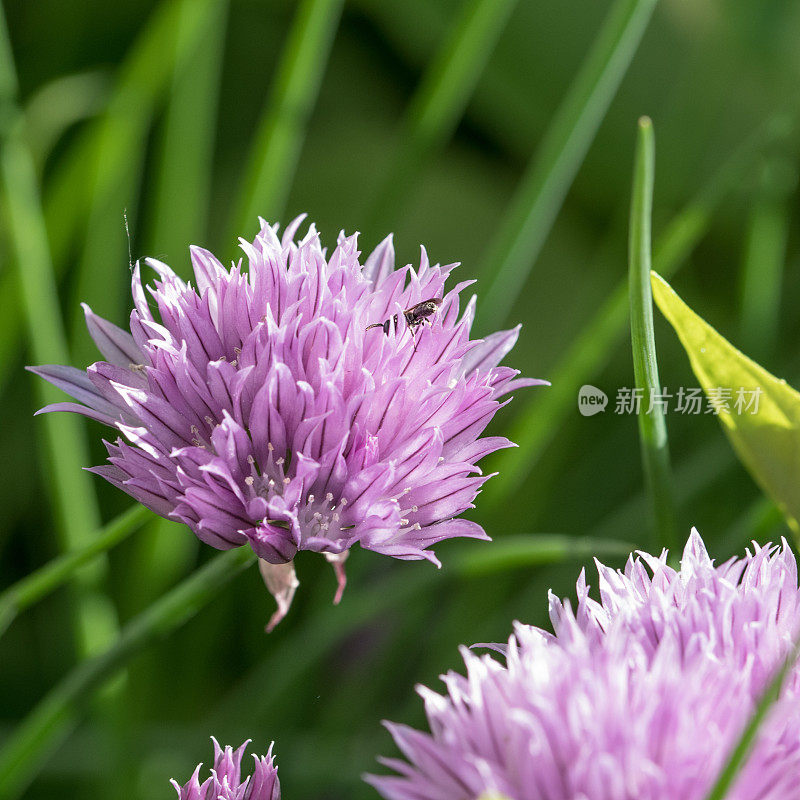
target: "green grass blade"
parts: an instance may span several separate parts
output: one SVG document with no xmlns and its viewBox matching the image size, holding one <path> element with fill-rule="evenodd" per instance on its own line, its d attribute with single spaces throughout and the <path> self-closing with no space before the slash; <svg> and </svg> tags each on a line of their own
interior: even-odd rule
<svg viewBox="0 0 800 800">
<path fill-rule="evenodd" d="M 751 752 L 759 731 L 769 712 L 778 700 L 785 681 L 800 656 L 800 641 L 795 641 L 789 653 L 772 678 L 759 699 L 755 709 L 712 789 L 705 800 L 725 800 L 736 778 Z"/>
<path fill-rule="evenodd" d="M 501 473 L 502 479 L 488 482 L 482 490 L 481 507 L 483 514 L 498 509 L 519 487 L 539 462 L 545 450 L 574 406 L 579 386 L 601 371 L 624 336 L 628 313 L 627 281 L 623 280 L 588 322 L 547 377 L 552 382 L 548 390 L 534 394 L 517 416 L 508 435 L 519 447 L 503 451 L 494 457 L 495 468 Z M 699 193 L 670 223 L 656 241 L 653 259 L 655 270 L 668 277 L 673 275 L 704 236 L 709 227 L 715 210 L 726 196 L 740 188 L 762 150 L 786 138 L 789 132 L 783 120 L 773 119 L 756 131 L 736 149 Z"/>
<path fill-rule="evenodd" d="M 182 0 L 179 24 L 174 45 L 177 51 L 163 130 L 156 158 L 155 196 L 147 211 L 147 252 L 156 253 L 179 273 L 188 277 L 189 263 L 188 248 L 191 243 L 208 244 L 208 221 L 212 186 L 213 160 L 219 95 L 221 87 L 223 56 L 229 8 L 229 0 L 212 0 L 203 16 L 201 30 L 196 29 L 197 0 Z M 130 607 L 144 608 L 188 571 L 196 555 L 197 538 L 175 529 L 179 524 L 156 517 L 143 529 L 129 549 L 121 582 Z M 140 575 L 149 575 L 148 581 L 141 581 Z"/>
<path fill-rule="evenodd" d="M 504 28 L 517 0 L 466 0 L 414 93 L 401 124 L 400 145 L 365 216 L 364 229 L 378 235 L 390 227 L 414 183 L 437 150 L 441 149 L 452 134 L 463 114 L 468 102 Z"/>
<path fill-rule="evenodd" d="M 16 271 L 7 268 L 5 263 L 3 269 L 0 273 L 0 392 L 4 388 L 8 378 L 20 364 L 20 337 L 24 326 L 22 310 L 19 302 L 20 292 L 18 276 Z"/>
<path fill-rule="evenodd" d="M 482 296 L 478 311 L 479 320 L 502 324 L 519 294 L 546 239 L 576 173 L 635 53 L 658 0 L 616 0 L 593 46 L 556 114 L 526 172 L 487 254 L 482 274 L 489 282 L 488 291 Z"/>
<path fill-rule="evenodd" d="M 24 138 L 24 120 L 15 105 L 16 84 L 13 60 L 5 26 L 5 18 L 0 10 L 0 82 L 7 94 L 2 98 L 5 120 L 0 168 L 20 291 L 20 298 L 34 362 L 41 364 L 70 362 L 64 333 L 33 160 Z M 85 546 L 91 533 L 100 526 L 100 517 L 90 475 L 82 469 L 90 462 L 80 419 L 73 415 L 48 415 L 42 420 L 48 463 L 48 476 L 45 483 L 51 497 L 62 549 L 69 550 Z M 90 653 L 103 646 L 116 629 L 116 615 L 109 601 L 95 589 L 103 576 L 105 562 L 101 560 L 81 573 L 81 594 L 78 614 L 80 646 L 84 653 Z M 58 394 L 37 379 L 37 396 L 42 403 L 51 402 Z"/>
<path fill-rule="evenodd" d="M 753 206 L 749 225 L 743 266 L 741 318 L 742 330 L 742 346 L 755 360 L 762 361 L 773 354 L 777 340 L 782 282 L 790 220 L 791 198 L 797 183 L 796 166 L 783 157 L 775 156 L 762 167 L 759 188 Z"/>
<path fill-rule="evenodd" d="M 81 548 L 66 553 L 50 561 L 0 593 L 0 634 L 5 631 L 14 619 L 22 612 L 47 596 L 71 579 L 81 567 L 106 552 L 136 531 L 152 516 L 152 512 L 140 505 L 136 505 L 120 515 L 91 536 L 88 544 Z"/>
<path fill-rule="evenodd" d="M 123 180 L 134 172 L 127 160 L 141 157 L 110 141 L 109 116 L 115 117 L 128 141 L 141 141 L 143 120 L 149 121 L 168 87 L 174 66 L 175 34 L 179 20 L 180 5 L 174 0 L 168 0 L 159 5 L 126 57 L 111 93 L 107 113 L 87 127 L 68 147 L 66 153 L 55 166 L 44 192 L 44 207 L 55 275 L 63 274 L 76 234 L 86 226 L 93 204 L 95 221 L 106 223 L 102 229 L 95 229 L 98 240 L 103 229 L 112 240 L 112 250 L 92 253 L 93 265 L 105 280 L 104 268 L 113 262 L 113 253 L 117 253 L 117 277 L 127 275 L 127 247 L 122 222 L 122 212 L 126 204 L 134 199 L 135 194 Z M 7 299 L 14 296 L 14 275 L 5 271 L 0 277 L 0 355 L 18 353 L 23 321 L 19 305 Z M 2 357 L 0 361 L 0 386 L 8 378 L 9 370 L 18 364 L 17 359 Z M 88 338 L 81 333 L 78 338 L 82 357 L 91 358 Z M 111 204 L 104 210 L 100 201 L 91 199 L 98 192 L 105 193 Z M 196 33 L 203 31 L 201 12 L 207 0 L 197 4 L 198 14 Z M 184 37 L 183 46 L 177 53 L 178 60 L 191 50 L 191 42 Z M 93 182 L 101 156 L 106 174 Z M 80 321 L 79 330 L 83 329 L 83 322 L 76 310 L 73 322 Z M 78 299 L 106 299 L 100 295 Z M 125 134 L 126 122 L 131 122 L 132 128 Z"/>
<path fill-rule="evenodd" d="M 35 162 L 40 171 L 54 147 L 68 128 L 99 113 L 107 104 L 110 91 L 110 82 L 107 73 L 99 71 L 89 71 L 60 77 L 46 84 L 34 94 L 26 105 L 27 139 Z"/>
<path fill-rule="evenodd" d="M 232 222 L 231 241 L 255 227 L 259 215 L 270 221 L 277 220 L 283 212 L 304 139 L 306 125 L 316 101 L 341 13 L 343 0 L 302 0 L 295 17 L 256 136 L 245 174 L 242 201 Z"/>
<path fill-rule="evenodd" d="M 61 170 L 62 179 L 52 179 L 44 188 L 43 202 L 46 225 L 49 236 L 53 268 L 57 279 L 64 270 L 66 254 L 73 234 L 82 218 L 75 211 L 85 211 L 87 204 L 85 198 L 88 194 L 85 178 L 91 167 L 90 137 L 80 137 L 65 170 Z M 4 385 L 20 364 L 20 343 L 24 328 L 24 319 L 22 309 L 17 299 L 19 295 L 16 272 L 7 270 L 0 274 L 0 388 Z M 53 184 L 58 191 L 54 193 L 52 189 Z"/>
<path fill-rule="evenodd" d="M 675 513 L 665 413 L 664 406 L 658 402 L 662 389 L 658 373 L 653 320 L 653 302 L 650 282 L 651 260 L 651 235 L 655 156 L 654 134 L 651 119 L 644 117 L 639 120 L 630 217 L 629 254 L 629 290 L 631 338 L 636 389 L 641 390 L 642 404 L 637 414 L 641 449 L 647 487 L 652 507 L 657 546 L 674 550 L 675 543 Z"/>
<path fill-rule="evenodd" d="M 190 572 L 196 562 L 198 551 L 202 545 L 183 523 L 153 516 L 127 549 L 125 568 L 119 578 L 121 590 L 129 607 L 144 608 Z M 140 580 L 142 575 L 148 575 L 147 581 Z"/>
<path fill-rule="evenodd" d="M 524 568 L 528 568 L 594 557 L 625 557 L 636 549 L 634 544 L 614 539 L 599 539 L 595 537 L 578 537 L 559 534 L 535 534 L 503 536 L 488 546 L 470 543 L 451 555 L 443 569 L 443 575 L 451 575 L 459 579 L 479 577 Z"/>
<path fill-rule="evenodd" d="M 87 703 L 104 683 L 121 669 L 136 653 L 155 640 L 166 636 L 186 622 L 219 593 L 222 588 L 256 559 L 248 548 L 238 548 L 216 556 L 211 561 L 126 625 L 114 645 L 101 655 L 81 663 L 41 701 L 0 750 L 0 800 L 16 800 L 33 779 L 47 756 L 64 738 L 75 725 Z"/>
<path fill-rule="evenodd" d="M 122 215 L 125 209 L 133 231 L 140 182 L 150 128 L 156 108 L 155 101 L 176 66 L 186 62 L 202 39 L 219 0 L 197 0 L 193 5 L 194 13 L 184 18 L 186 25 L 181 26 L 181 4 L 172 1 L 164 12 L 174 23 L 166 30 L 158 29 L 163 36 L 158 54 L 153 56 L 160 64 L 124 82 L 125 90 L 116 93 L 103 119 L 97 146 L 87 224 L 72 300 L 73 313 L 70 329 L 76 358 L 87 360 L 93 356 L 94 348 L 86 334 L 80 302 L 87 301 L 100 316 L 115 318 L 119 313 L 130 277 L 128 266 L 128 244 Z"/>
<path fill-rule="evenodd" d="M 185 50 L 187 55 L 176 60 L 156 175 L 156 191 L 148 240 L 154 252 L 166 254 L 165 260 L 176 264 L 185 262 L 189 243 L 202 243 L 206 240 L 213 165 L 213 154 L 228 8 L 228 0 L 218 0 L 210 5 L 202 32 L 195 31 L 194 17 L 197 13 L 197 0 L 183 0 L 176 43 L 178 50 Z"/>
<path fill-rule="evenodd" d="M 701 497 L 727 478 L 735 464 L 735 459 L 724 441 L 718 436 L 708 441 L 700 443 L 694 451 L 679 462 L 674 474 L 674 489 L 676 498 L 681 506 L 692 507 Z M 642 519 L 647 515 L 651 507 L 648 497 L 643 489 L 620 504 L 591 527 L 591 536 L 602 540 L 615 538 L 620 536 L 633 538 L 642 546 L 641 537 Z M 683 542 L 689 533 L 689 528 L 680 529 L 678 540 Z"/>
<path fill-rule="evenodd" d="M 106 114 L 120 111 L 130 104 L 130 97 L 138 98 L 142 118 L 149 119 L 168 90 L 175 65 L 174 60 L 176 56 L 175 35 L 180 19 L 180 6 L 178 0 L 165 0 L 158 5 L 125 57 L 116 75 L 105 115 L 82 131 L 55 166 L 44 196 L 45 212 L 57 271 L 64 268 L 67 256 L 77 234 L 83 230 L 91 208 L 92 192 L 96 184 L 86 178 L 96 171 L 98 157 L 105 146 Z M 112 162 L 108 167 L 116 174 L 120 173 L 120 168 Z M 116 152 L 115 156 L 124 160 L 126 153 Z M 139 129 L 139 120 L 133 120 L 135 127 Z"/>
<path fill-rule="evenodd" d="M 328 603 L 320 606 L 300 625 L 288 632 L 279 649 L 272 652 L 233 688 L 224 695 L 208 715 L 206 726 L 224 736 L 227 729 L 234 729 L 243 716 L 255 719 L 264 718 L 271 706 L 287 689 L 338 645 L 372 620 L 441 583 L 443 579 L 457 582 L 507 570 L 560 563 L 592 554 L 626 555 L 632 551 L 628 544 L 611 539 L 599 541 L 560 535 L 532 534 L 514 536 L 489 544 L 482 542 L 463 542 L 451 548 L 440 572 L 426 564 L 400 565 L 388 575 L 368 584 L 357 584 L 352 580 L 339 608 Z M 491 551 L 499 547 L 496 561 Z M 295 654 L 290 660 L 284 656 L 287 652 Z"/>
</svg>

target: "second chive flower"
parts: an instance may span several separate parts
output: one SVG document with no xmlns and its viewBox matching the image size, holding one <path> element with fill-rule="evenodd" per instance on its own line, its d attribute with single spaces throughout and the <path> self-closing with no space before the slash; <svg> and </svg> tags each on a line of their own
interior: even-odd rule
<svg viewBox="0 0 800 800">
<path fill-rule="evenodd" d="M 210 776 L 201 783 L 199 778 L 202 764 L 198 765 L 189 781 L 183 787 L 173 780 L 172 783 L 178 794 L 178 800 L 281 800 L 281 790 L 271 746 L 265 756 L 254 755 L 254 772 L 242 781 L 241 774 L 241 762 L 250 740 L 245 742 L 235 750 L 229 746 L 222 748 L 212 736 L 215 751 L 214 764 Z"/>
</svg>

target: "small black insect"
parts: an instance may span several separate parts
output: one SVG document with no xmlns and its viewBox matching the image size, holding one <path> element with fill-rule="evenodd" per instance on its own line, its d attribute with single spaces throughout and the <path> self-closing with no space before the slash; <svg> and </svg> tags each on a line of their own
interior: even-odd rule
<svg viewBox="0 0 800 800">
<path fill-rule="evenodd" d="M 435 314 L 437 309 L 441 304 L 442 300 L 438 298 L 432 298 L 421 302 L 407 309 L 402 313 L 413 336 L 418 328 L 431 322 L 430 318 Z M 373 328 L 382 328 L 385 334 L 389 333 L 392 321 L 396 328 L 399 322 L 397 314 L 381 323 L 374 323 L 367 326 L 366 330 Z"/>
</svg>

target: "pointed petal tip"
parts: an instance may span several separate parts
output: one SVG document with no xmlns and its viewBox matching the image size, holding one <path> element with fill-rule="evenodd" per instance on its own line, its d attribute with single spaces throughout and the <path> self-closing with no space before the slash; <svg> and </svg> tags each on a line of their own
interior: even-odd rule
<svg viewBox="0 0 800 800">
<path fill-rule="evenodd" d="M 265 633 L 271 633 L 277 625 L 287 614 L 291 606 L 294 595 L 299 584 L 294 568 L 293 562 L 282 564 L 272 564 L 259 558 L 259 567 L 267 589 L 276 601 L 277 608 L 270 618 L 265 628 Z"/>
<path fill-rule="evenodd" d="M 347 583 L 347 579 L 344 564 L 349 554 L 348 549 L 340 553 L 325 553 L 325 558 L 333 567 L 337 581 L 337 587 L 333 602 L 334 605 L 339 605 L 343 596 Z"/>
</svg>

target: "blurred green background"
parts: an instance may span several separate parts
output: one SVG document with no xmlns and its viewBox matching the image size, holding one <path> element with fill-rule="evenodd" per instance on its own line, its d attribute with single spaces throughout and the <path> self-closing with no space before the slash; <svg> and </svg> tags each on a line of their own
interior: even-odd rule
<svg viewBox="0 0 800 800">
<path fill-rule="evenodd" d="M 491 425 L 524 445 L 486 461 L 486 471 L 498 470 L 472 513 L 495 539 L 493 560 L 484 565 L 459 541 L 437 547 L 444 569 L 354 551 L 348 563 L 349 585 L 340 607 L 333 609 L 334 575 L 320 557 L 303 553 L 296 562 L 301 585 L 289 617 L 268 637 L 262 631 L 273 607 L 255 568 L 228 584 L 186 624 L 144 648 L 115 680 L 75 713 L 80 722 L 45 757 L 27 798 L 169 798 L 169 776 L 185 782 L 198 761 L 211 761 L 210 735 L 233 745 L 252 737 L 259 753 L 274 739 L 286 798 L 373 798 L 359 775 L 394 750 L 381 718 L 422 725 L 422 707 L 412 688 L 459 664 L 458 644 L 507 639 L 513 619 L 546 625 L 546 589 L 570 596 L 582 565 L 596 586 L 592 551 L 617 564 L 626 546 L 653 547 L 634 416 L 613 414 L 616 390 L 633 382 L 625 303 L 607 304 L 627 275 L 627 224 L 636 118 L 652 116 L 657 142 L 654 230 L 657 269 L 666 264 L 674 286 L 701 315 L 770 370 L 800 384 L 800 254 L 796 191 L 800 5 L 787 0 L 660 0 L 631 61 L 616 92 L 606 86 L 610 107 L 576 126 L 590 147 L 572 153 L 578 173 L 556 175 L 552 227 L 541 208 L 535 212 L 543 242 L 504 258 L 504 242 L 541 192 L 523 190 L 530 160 L 548 174 L 565 140 L 564 102 L 613 5 L 605 0 L 438 0 L 311 2 L 195 0 L 122 3 L 10 0 L 4 4 L 18 87 L 6 56 L 0 81 L 4 171 L 0 239 L 1 586 L 9 586 L 129 507 L 129 499 L 77 468 L 103 459 L 101 425 L 33 416 L 44 390 L 22 367 L 63 353 L 81 367 L 96 359 L 77 301 L 124 326 L 130 307 L 126 209 L 133 257 L 156 255 L 187 276 L 190 242 L 234 258 L 237 236 L 254 237 L 258 214 L 284 222 L 307 211 L 331 246 L 339 230 L 361 230 L 364 252 L 393 230 L 400 264 L 417 261 L 422 242 L 435 262 L 461 261 L 457 279 L 478 278 L 479 334 L 522 321 L 520 341 L 506 362 L 555 386 L 521 392 Z M 145 525 L 81 575 L 17 618 L 0 640 L 0 735 L 4 738 L 88 654 L 107 648 L 121 626 L 215 555 L 181 526 L 148 517 Z M 733 455 L 713 416 L 668 417 L 682 540 L 695 524 L 719 561 L 742 550 L 749 538 L 776 539 L 786 530 Z M 673 332 L 656 316 L 661 380 L 669 388 L 698 385 Z M 586 382 L 606 390 L 611 402 L 605 413 L 585 419 L 577 411 L 577 389 Z M 37 207 L 25 187 L 40 187 L 52 270 L 33 216 L 13 212 Z M 615 15 L 651 5 L 618 0 Z"/>
</svg>

